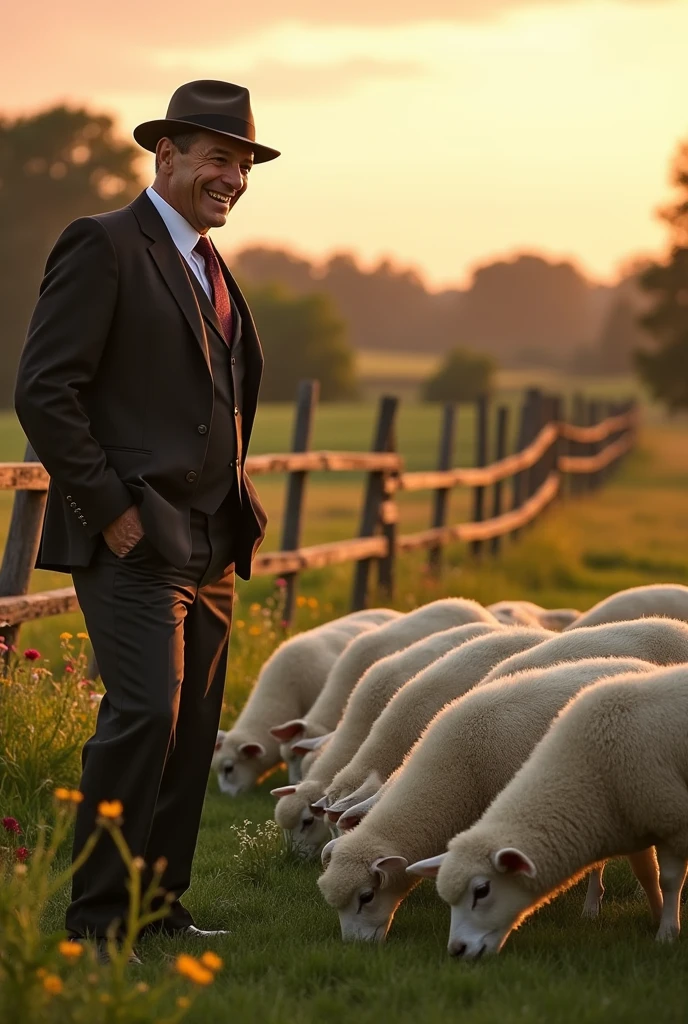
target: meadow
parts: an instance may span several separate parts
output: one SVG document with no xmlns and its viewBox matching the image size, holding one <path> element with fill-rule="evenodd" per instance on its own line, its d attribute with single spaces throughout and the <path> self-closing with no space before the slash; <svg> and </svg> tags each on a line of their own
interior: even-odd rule
<svg viewBox="0 0 688 1024">
<path fill-rule="evenodd" d="M 460 1019 L 470 1024 L 525 1022 L 673 1022 L 685 1020 L 688 986 L 683 943 L 671 948 L 655 945 L 648 913 L 624 864 L 613 865 L 608 873 L 606 901 L 598 923 L 580 920 L 584 892 L 580 885 L 532 917 L 515 934 L 500 957 L 471 966 L 452 962 L 445 953 L 449 916 L 428 882 L 418 887 L 399 910 L 386 945 L 377 947 L 342 945 L 336 916 L 324 905 L 315 884 L 318 866 L 294 862 L 269 822 L 273 802 L 268 790 L 285 779 L 279 772 L 253 793 L 234 800 L 220 796 L 214 778 L 210 781 L 193 883 L 185 900 L 203 927 L 229 927 L 231 935 L 212 944 L 226 964 L 212 988 L 203 991 L 185 1020 L 282 1023 L 399 1021 Z M 402 561 L 394 604 L 402 610 L 446 594 L 470 596 L 486 603 L 502 598 L 527 598 L 546 605 L 585 608 L 618 588 L 659 581 L 688 583 L 688 552 L 685 541 L 688 488 L 688 423 L 649 415 L 637 450 L 602 490 L 560 501 L 497 560 L 472 561 L 460 547 L 449 551 L 441 581 L 427 575 L 422 556 Z M 64 743 L 54 722 L 72 700 L 59 633 L 66 628 L 75 634 L 84 626 L 77 615 L 35 623 L 22 630 L 21 647 L 35 647 L 52 662 L 57 682 L 30 700 L 6 687 L 2 693 L 0 753 L 10 745 L 20 719 L 34 738 L 33 755 L 55 766 L 54 785 L 78 784 L 78 743 L 90 731 L 93 714 L 78 703 L 79 719 L 63 718 Z M 262 661 L 279 640 L 279 608 L 269 579 L 240 584 L 223 720 L 227 726 L 244 700 Z M 361 480 L 342 478 L 335 483 L 314 479 L 309 486 L 306 542 L 350 535 L 358 514 Z M 351 577 L 350 566 L 303 576 L 296 628 L 302 629 L 346 610 Z M 364 406 L 320 410 L 313 446 L 355 448 L 369 444 L 375 408 Z M 0 815 L 23 816 L 30 846 L 37 818 L 50 804 L 40 787 L 41 776 L 25 764 L 14 782 L 0 778 Z M 437 410 L 411 406 L 399 422 L 399 447 L 412 469 L 433 463 L 438 424 Z M 253 452 L 281 449 L 290 432 L 289 409 L 264 408 Z M 181 943 L 162 939 L 142 943 L 145 964 L 135 978 L 151 984 L 167 971 Z M 0 460 L 20 458 L 23 442 L 10 416 L 0 420 Z M 405 530 L 428 524 L 428 499 L 416 498 L 403 511 Z M 43 923 L 46 930 L 60 929 L 68 892 L 64 888 L 51 900 Z M 272 514 L 279 511 L 283 484 L 265 479 L 258 481 Z M 471 432 L 469 423 L 460 423 L 457 462 L 470 462 Z M 10 507 L 6 495 L 0 495 L 0 548 Z M 36 587 L 64 584 L 64 577 L 35 574 Z"/>
</svg>

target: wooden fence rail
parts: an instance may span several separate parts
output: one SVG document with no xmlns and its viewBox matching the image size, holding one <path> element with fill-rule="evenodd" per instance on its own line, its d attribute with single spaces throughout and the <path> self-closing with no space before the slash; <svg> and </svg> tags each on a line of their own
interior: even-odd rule
<svg viewBox="0 0 688 1024">
<path fill-rule="evenodd" d="M 528 390 L 518 420 L 517 450 L 506 455 L 510 408 L 498 407 L 495 428 L 495 461 L 489 462 L 490 404 L 485 396 L 476 403 L 475 467 L 452 467 L 458 405 L 448 402 L 443 413 L 437 469 L 407 472 L 396 448 L 397 398 L 388 396 L 381 399 L 371 452 L 310 451 L 310 439 L 318 395 L 317 381 L 303 381 L 299 387 L 291 452 L 248 457 L 247 470 L 252 476 L 270 473 L 289 473 L 280 551 L 259 553 L 253 567 L 254 574 L 280 576 L 286 579 L 285 619 L 291 621 L 300 572 L 355 561 L 352 607 L 363 608 L 369 596 L 371 569 L 376 566 L 379 588 L 391 596 L 398 555 L 427 549 L 430 572 L 440 573 L 444 546 L 457 542 L 468 544 L 473 557 L 484 554 L 486 541 L 492 555 L 498 554 L 504 537 L 515 537 L 564 492 L 563 479 L 571 477 L 568 492 L 578 494 L 598 486 L 635 444 L 639 415 L 635 401 L 611 405 L 574 398 L 571 419 L 564 418 L 562 398 Z M 79 609 L 72 586 L 39 593 L 27 593 L 37 547 L 49 478 L 29 447 L 24 463 L 0 463 L 0 490 L 16 491 L 10 529 L 0 569 L 0 623 L 7 642 L 14 643 L 21 623 Z M 308 474 L 322 472 L 365 472 L 366 480 L 357 538 L 301 547 Z M 415 533 L 398 534 L 398 492 L 433 492 L 430 528 Z M 473 521 L 447 524 L 449 493 L 459 486 L 473 491 Z M 510 508 L 504 509 L 507 496 L 503 482 L 512 479 Z"/>
</svg>

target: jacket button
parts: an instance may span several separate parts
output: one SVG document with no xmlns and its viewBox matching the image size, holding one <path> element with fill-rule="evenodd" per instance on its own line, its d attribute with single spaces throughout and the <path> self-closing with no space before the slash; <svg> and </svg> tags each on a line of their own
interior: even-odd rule
<svg viewBox="0 0 688 1024">
<path fill-rule="evenodd" d="M 235 357 L 231 357 L 231 365 L 235 365 L 236 363 L 236 359 Z"/>
<path fill-rule="evenodd" d="M 186 475 L 186 480 L 188 483 L 192 483 L 196 482 L 197 478 L 197 473 L 193 471 L 189 471 Z"/>
<path fill-rule="evenodd" d="M 87 521 L 83 520 L 82 522 L 82 526 L 86 527 L 88 525 Z"/>
<path fill-rule="evenodd" d="M 77 507 L 76 502 L 72 501 L 70 504 L 70 507 L 74 509 L 75 508 Z"/>
<path fill-rule="evenodd" d="M 67 495 L 69 496 L 66 496 L 66 500 L 69 502 L 73 501 L 72 500 L 72 496 L 71 495 Z"/>
<path fill-rule="evenodd" d="M 197 428 L 198 433 L 202 435 L 206 434 L 208 429 L 206 425 L 204 424 L 200 424 Z"/>
<path fill-rule="evenodd" d="M 234 409 L 234 415 L 237 416 L 239 415 L 239 410 L 238 406 L 235 406 Z"/>
</svg>

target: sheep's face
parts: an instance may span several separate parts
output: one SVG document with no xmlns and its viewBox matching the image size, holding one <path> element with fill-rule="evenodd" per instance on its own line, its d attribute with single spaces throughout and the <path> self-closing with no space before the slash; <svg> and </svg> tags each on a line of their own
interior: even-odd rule
<svg viewBox="0 0 688 1024">
<path fill-rule="evenodd" d="M 275 810 L 275 819 L 284 832 L 286 841 L 296 853 L 305 859 L 315 859 L 322 847 L 331 837 L 329 825 L 320 808 L 312 808 L 311 804 L 322 795 L 322 787 L 311 780 L 305 780 L 301 784 L 285 786 L 272 791 L 273 796 L 279 797 Z"/>
<path fill-rule="evenodd" d="M 364 860 L 350 855 L 343 847 L 338 850 L 336 845 L 343 840 L 337 839 L 323 849 L 323 862 L 327 868 L 318 883 L 324 898 L 338 913 L 343 941 L 384 941 L 397 908 L 414 884 L 405 871 L 408 861 L 404 857 L 393 855 Z"/>
<path fill-rule="evenodd" d="M 433 859 L 437 865 L 437 889 L 440 897 L 451 906 L 450 936 L 447 949 L 450 955 L 467 959 L 477 959 L 483 954 L 498 953 L 509 935 L 536 902 L 532 881 L 536 876 L 535 865 L 525 854 L 512 847 L 504 847 L 479 857 L 469 856 L 461 844 L 462 836 L 452 843 L 449 853 Z"/>
<path fill-rule="evenodd" d="M 229 734 L 219 734 L 211 767 L 216 771 L 220 790 L 223 794 L 234 797 L 254 787 L 267 768 L 265 747 L 260 742 L 238 742 Z"/>
</svg>

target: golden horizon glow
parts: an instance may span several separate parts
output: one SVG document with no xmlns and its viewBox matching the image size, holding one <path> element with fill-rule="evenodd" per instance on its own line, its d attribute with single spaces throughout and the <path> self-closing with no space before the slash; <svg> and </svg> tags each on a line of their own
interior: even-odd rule
<svg viewBox="0 0 688 1024">
<path fill-rule="evenodd" d="M 163 115 L 171 91 L 182 81 L 203 77 L 236 80 L 250 87 L 259 139 L 284 151 L 280 160 L 252 171 L 251 188 L 215 241 L 227 252 L 249 243 L 279 245 L 319 260 L 336 251 L 353 250 L 366 265 L 384 256 L 418 269 L 431 287 L 465 284 L 471 266 L 523 250 L 572 261 L 594 279 L 611 281 L 621 263 L 636 255 L 663 252 L 667 234 L 654 212 L 669 196 L 668 169 L 679 140 L 688 135 L 688 66 L 683 51 L 688 32 L 688 5 L 681 0 L 521 0 L 504 0 L 501 17 L 405 22 L 390 14 L 389 23 L 338 26 L 307 18 L 286 22 L 274 15 L 245 30 L 207 39 L 180 17 L 166 23 L 162 7 L 128 34 L 116 23 L 108 50 L 108 21 L 116 21 L 117 13 L 88 6 L 88 35 L 78 27 L 83 0 L 74 0 L 71 18 L 55 12 L 13 27 L 11 56 L 0 71 L 6 115 L 32 111 L 63 100 L 113 112 L 124 136 L 140 121 Z M 30 65 L 15 54 L 35 54 Z M 388 5 L 380 1 L 380 23 Z"/>
</svg>

